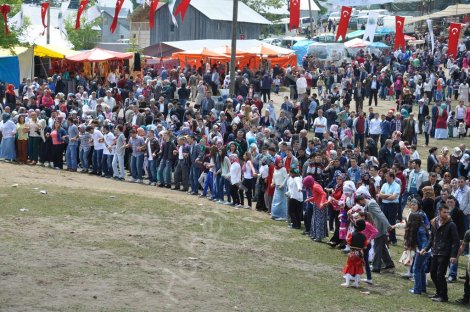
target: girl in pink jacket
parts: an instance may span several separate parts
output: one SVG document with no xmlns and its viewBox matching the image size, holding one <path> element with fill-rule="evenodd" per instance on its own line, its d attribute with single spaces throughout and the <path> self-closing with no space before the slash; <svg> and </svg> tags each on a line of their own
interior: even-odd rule
<svg viewBox="0 0 470 312">
<path fill-rule="evenodd" d="M 369 244 L 363 253 L 364 257 L 364 264 L 366 272 L 366 277 L 368 278 L 361 280 L 367 283 L 373 285 L 371 272 L 369 264 L 369 252 L 371 248 L 371 241 L 377 236 L 378 232 L 377 228 L 373 225 L 372 220 L 365 211 L 360 211 L 352 214 L 354 222 L 360 219 L 366 220 L 366 227 L 361 233 L 365 235 Z"/>
</svg>

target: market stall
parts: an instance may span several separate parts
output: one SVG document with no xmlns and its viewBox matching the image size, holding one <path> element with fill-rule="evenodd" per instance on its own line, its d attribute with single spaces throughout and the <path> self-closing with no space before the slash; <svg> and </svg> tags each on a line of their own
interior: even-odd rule
<svg viewBox="0 0 470 312">
<path fill-rule="evenodd" d="M 33 78 L 33 61 L 34 57 L 33 52 L 33 48 L 21 47 L 16 47 L 11 50 L 9 49 L 0 49 L 0 81 L 14 84 L 16 88 L 19 86 L 21 79 L 26 78 Z"/>
</svg>

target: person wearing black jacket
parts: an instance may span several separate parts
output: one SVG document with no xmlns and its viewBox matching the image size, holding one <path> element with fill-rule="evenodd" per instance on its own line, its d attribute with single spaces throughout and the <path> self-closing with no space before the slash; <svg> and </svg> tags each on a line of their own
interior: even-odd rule
<svg viewBox="0 0 470 312">
<path fill-rule="evenodd" d="M 162 145 L 161 152 L 161 158 L 160 165 L 158 173 L 159 187 L 171 188 L 171 177 L 173 162 L 176 157 L 177 153 L 176 145 L 171 140 L 171 135 L 168 131 L 163 134 L 163 139 L 164 141 Z"/>
<path fill-rule="evenodd" d="M 381 167 L 384 163 L 385 164 L 390 168 L 392 167 L 394 160 L 394 152 L 392 146 L 393 142 L 391 139 L 387 139 L 384 146 L 380 149 L 379 154 L 378 160 Z M 406 166 L 408 165 L 407 163 Z"/>
<path fill-rule="evenodd" d="M 462 241 L 465 233 L 465 228 L 464 219 L 465 217 L 463 211 L 459 207 L 459 203 L 453 195 L 451 195 L 446 199 L 446 204 L 450 210 L 450 216 L 455 224 L 456 224 L 458 235 L 460 242 Z M 448 278 L 448 282 L 451 283 L 457 279 L 458 263 L 457 261 L 454 263 L 450 264 Z"/>
<path fill-rule="evenodd" d="M 430 272 L 432 280 L 436 288 L 436 293 L 431 297 L 433 301 L 440 302 L 448 302 L 448 297 L 447 282 L 445 276 L 449 262 L 453 263 L 457 263 L 457 255 L 460 243 L 456 224 L 451 220 L 449 206 L 443 205 L 439 209 L 439 216 L 431 221 L 431 237 L 426 247 L 420 251 L 421 255 L 426 254 L 432 247 L 433 256 L 432 256 Z"/>
</svg>

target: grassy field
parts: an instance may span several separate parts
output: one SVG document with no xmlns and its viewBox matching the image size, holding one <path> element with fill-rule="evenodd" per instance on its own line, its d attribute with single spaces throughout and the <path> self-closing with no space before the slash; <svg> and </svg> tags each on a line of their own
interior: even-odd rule
<svg viewBox="0 0 470 312">
<path fill-rule="evenodd" d="M 41 185 L 24 183 L 14 187 L 4 181 L 0 185 L 0 198 L 2 203 L 0 223 L 2 231 L 0 248 L 1 276 L 0 310 L 5 311 L 459 311 L 460 307 L 452 303 L 444 304 L 433 303 L 427 297 L 407 294 L 412 283 L 392 274 L 374 275 L 375 285 L 354 289 L 345 289 L 339 286 L 342 281 L 341 270 L 347 257 L 323 244 L 315 243 L 293 230 L 289 230 L 285 223 L 275 223 L 262 213 L 216 206 L 202 199 L 181 195 L 181 201 L 172 194 L 168 200 L 155 198 L 156 189 L 137 185 L 144 191 L 138 193 L 132 189 L 116 192 L 97 189 L 102 179 L 90 177 L 80 190 L 64 187 L 68 174 L 56 175 L 55 170 L 37 169 L 46 171 L 49 183 Z M 460 298 L 463 292 L 462 280 L 450 286 L 450 300 Z M 393 258 L 398 259 L 402 249 L 393 246 Z M 397 273 L 405 272 L 405 268 L 397 263 Z M 48 195 L 39 194 L 40 189 L 48 189 Z M 3 173 L 7 165 L 0 164 Z"/>
</svg>

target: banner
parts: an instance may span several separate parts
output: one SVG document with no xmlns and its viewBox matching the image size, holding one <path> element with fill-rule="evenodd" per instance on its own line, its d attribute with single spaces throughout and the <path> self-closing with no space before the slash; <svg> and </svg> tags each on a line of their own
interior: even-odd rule
<svg viewBox="0 0 470 312">
<path fill-rule="evenodd" d="M 5 34 L 9 34 L 8 23 L 8 13 L 10 13 L 10 6 L 8 4 L 4 4 L 0 6 L 0 12 L 3 16 L 5 29 Z"/>
<path fill-rule="evenodd" d="M 158 6 L 159 0 L 151 0 L 149 14 L 149 21 L 150 29 L 152 29 L 154 28 L 155 20 L 155 14 Z"/>
<path fill-rule="evenodd" d="M 405 18 L 400 16 L 395 16 L 396 28 L 396 32 L 394 49 L 395 51 L 399 49 L 400 47 L 403 49 L 406 47 L 405 42 L 403 30 L 404 30 L 404 24 Z"/>
<path fill-rule="evenodd" d="M 124 0 L 117 0 L 115 10 L 115 12 L 112 24 L 111 23 L 110 29 L 111 33 L 115 33 L 114 32 L 116 28 L 118 23 L 119 13 L 121 9 L 124 2 Z"/>
<path fill-rule="evenodd" d="M 457 55 L 457 51 L 458 43 L 460 35 L 461 27 L 462 25 L 459 23 L 451 23 L 449 29 L 449 30 L 448 53 L 450 57 L 452 55 L 455 59 Z"/>
<path fill-rule="evenodd" d="M 341 11 L 340 21 L 338 27 L 336 37 L 336 41 L 338 41 L 338 38 L 341 37 L 343 42 L 345 42 L 347 29 L 348 29 L 349 22 L 352 10 L 352 7 L 350 7 L 342 6 Z"/>
<path fill-rule="evenodd" d="M 80 27 L 80 19 L 83 12 L 88 4 L 89 0 L 81 0 L 78 9 L 77 13 L 75 26 L 75 30 L 78 30 Z"/>
<path fill-rule="evenodd" d="M 168 9 L 169 7 L 170 14 L 172 18 L 172 21 L 175 26 L 178 26 L 178 24 L 176 20 L 175 15 L 173 13 L 175 4 L 175 0 L 169 0 L 168 5 Z"/>
<path fill-rule="evenodd" d="M 433 30 L 432 21 L 431 19 L 427 19 L 428 30 L 430 35 L 431 46 L 432 48 L 432 53 L 434 53 L 435 46 L 435 42 Z"/>
<path fill-rule="evenodd" d="M 42 23 L 44 28 L 43 35 L 45 31 L 45 29 L 49 26 L 47 25 L 46 24 L 45 19 L 46 15 L 48 12 L 49 7 L 49 3 L 48 2 L 44 2 L 42 3 L 41 4 L 41 15 Z"/>
<path fill-rule="evenodd" d="M 66 34 L 65 27 L 65 21 L 66 13 L 71 1 L 70 0 L 61 3 L 61 7 L 58 16 L 58 23 L 61 36 L 67 35 Z"/>
<path fill-rule="evenodd" d="M 365 41 L 369 41 L 372 43 L 374 39 L 376 29 L 377 25 L 378 16 L 378 12 L 369 12 L 368 17 L 367 23 L 364 34 L 363 39 Z"/>
<path fill-rule="evenodd" d="M 191 0 L 182 0 L 180 4 L 178 6 L 175 11 L 175 16 L 178 16 L 176 15 L 181 14 L 181 17 L 183 21 L 187 10 L 189 6 Z"/>
<path fill-rule="evenodd" d="M 300 18 L 300 0 L 290 0 L 290 30 L 294 29 L 294 28 L 298 29 L 299 28 Z"/>
</svg>

